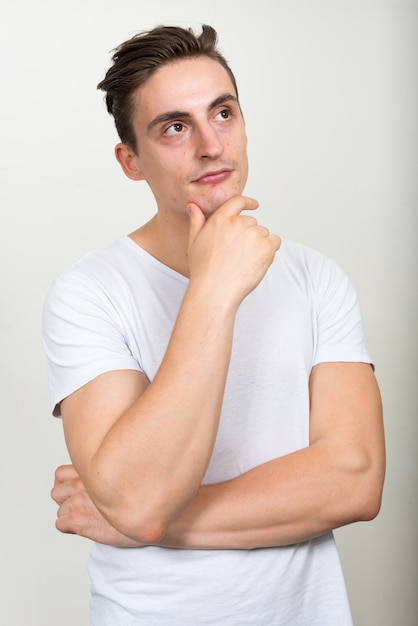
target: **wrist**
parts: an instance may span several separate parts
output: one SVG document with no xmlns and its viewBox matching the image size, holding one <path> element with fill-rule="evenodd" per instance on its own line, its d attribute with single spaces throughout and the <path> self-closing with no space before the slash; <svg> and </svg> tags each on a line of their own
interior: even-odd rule
<svg viewBox="0 0 418 626">
<path fill-rule="evenodd" d="M 214 315 L 234 318 L 243 298 L 237 294 L 235 289 L 230 285 L 221 284 L 208 275 L 208 278 L 200 275 L 192 279 L 191 277 L 184 300 L 186 302 L 193 302 L 195 307 L 201 307 L 206 317 L 212 312 Z"/>
</svg>

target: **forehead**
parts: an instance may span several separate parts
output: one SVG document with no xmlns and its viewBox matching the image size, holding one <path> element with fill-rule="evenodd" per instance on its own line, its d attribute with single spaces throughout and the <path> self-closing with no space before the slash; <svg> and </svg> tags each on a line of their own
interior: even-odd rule
<svg viewBox="0 0 418 626">
<path fill-rule="evenodd" d="M 219 95 L 225 93 L 230 93 L 236 97 L 235 90 L 231 79 L 227 71 L 220 63 L 207 57 L 196 57 L 171 62 L 158 69 L 137 92 L 134 97 L 136 113 L 149 119 L 166 111 L 175 109 L 192 112 L 200 107 L 205 107 Z"/>
</svg>

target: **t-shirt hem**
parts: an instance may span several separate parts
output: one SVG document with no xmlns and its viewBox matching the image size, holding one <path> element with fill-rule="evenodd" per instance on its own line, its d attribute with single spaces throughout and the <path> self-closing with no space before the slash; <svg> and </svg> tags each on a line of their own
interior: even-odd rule
<svg viewBox="0 0 418 626">
<path fill-rule="evenodd" d="M 342 353 L 340 349 L 337 354 L 334 350 L 319 350 L 315 355 L 312 366 L 322 363 L 329 362 L 354 362 L 365 363 L 369 364 L 374 368 L 374 363 L 369 354 L 365 351 L 357 352 L 359 351 L 351 351 L 343 352 Z"/>
<path fill-rule="evenodd" d="M 52 415 L 55 417 L 61 417 L 60 404 L 64 399 L 96 378 L 101 375 L 111 371 L 132 370 L 140 372 L 142 371 L 138 364 L 134 363 L 131 361 L 122 360 L 117 362 L 114 361 L 106 365 L 102 363 L 98 366 L 78 372 L 78 376 L 69 380 L 65 386 L 61 387 L 61 391 L 57 390 L 51 395 L 51 405 Z"/>
</svg>

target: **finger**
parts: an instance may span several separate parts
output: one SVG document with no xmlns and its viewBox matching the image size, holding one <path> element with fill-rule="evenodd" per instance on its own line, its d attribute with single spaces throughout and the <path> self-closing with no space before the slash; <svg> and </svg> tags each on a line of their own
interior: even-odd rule
<svg viewBox="0 0 418 626">
<path fill-rule="evenodd" d="M 57 513 L 57 517 L 55 523 L 56 529 L 63 533 L 75 534 L 74 525 L 72 518 L 68 511 L 62 510 L 61 506 Z"/>
<path fill-rule="evenodd" d="M 275 249 L 277 251 L 279 250 L 282 242 L 281 238 L 277 235 L 275 234 L 271 234 L 270 236 L 269 234 L 269 238 L 272 243 L 273 249 Z"/>
<path fill-rule="evenodd" d="M 64 500 L 57 510 L 57 518 L 61 518 L 66 516 L 71 512 L 72 508 L 71 498 Z"/>
<path fill-rule="evenodd" d="M 51 497 L 58 505 L 62 505 L 63 502 L 70 497 L 71 491 L 68 487 L 66 483 L 59 483 L 53 487 L 50 493 Z"/>
<path fill-rule="evenodd" d="M 61 505 L 64 501 L 78 493 L 83 493 L 85 490 L 84 486 L 81 480 L 77 477 L 76 479 L 70 480 L 63 482 L 58 483 L 52 488 L 51 493 L 51 497 L 57 504 Z"/>
<path fill-rule="evenodd" d="M 67 521 L 67 518 L 61 517 L 63 518 L 57 518 L 56 522 L 55 523 L 55 528 L 59 531 L 63 533 L 70 534 L 75 534 L 74 530 L 70 529 L 70 525 Z"/>
<path fill-rule="evenodd" d="M 261 235 L 263 237 L 269 237 L 270 235 L 270 230 L 266 227 L 261 225 L 257 225 L 257 230 L 260 236 Z"/>
<path fill-rule="evenodd" d="M 92 520 L 97 522 L 98 518 L 102 519 L 96 508 L 85 493 L 79 493 L 65 500 L 58 510 L 55 525 L 59 531 L 67 533 L 80 534 L 80 530 L 91 528 Z"/>
<path fill-rule="evenodd" d="M 243 210 L 253 210 L 257 209 L 259 205 L 258 201 L 253 198 L 245 196 L 236 195 L 227 200 L 218 210 L 214 215 L 218 215 L 231 216 L 240 214 Z"/>
<path fill-rule="evenodd" d="M 248 227 L 256 227 L 258 226 L 258 222 L 256 218 L 252 216 L 248 215 L 241 215 L 240 217 L 242 221 L 243 224 Z"/>
<path fill-rule="evenodd" d="M 54 485 L 71 479 L 78 478 L 78 474 L 73 465 L 69 464 L 65 465 L 58 466 L 55 472 L 55 478 Z"/>
<path fill-rule="evenodd" d="M 243 215 L 241 218 L 242 222 L 248 227 L 254 227 L 258 235 L 259 235 L 265 238 L 272 238 L 273 246 L 277 244 L 277 250 L 280 246 L 281 242 L 281 238 L 276 235 L 272 235 L 269 229 L 262 225 L 258 224 L 258 221 L 252 216 Z"/>
<path fill-rule="evenodd" d="M 52 499 L 59 505 L 63 505 L 61 504 L 71 496 L 71 492 L 68 487 L 65 483 L 61 484 L 55 485 L 52 489 L 50 494 Z"/>
<path fill-rule="evenodd" d="M 195 239 L 206 223 L 206 219 L 204 214 L 198 205 L 194 203 L 188 203 L 187 208 L 189 215 L 189 246 Z"/>
</svg>

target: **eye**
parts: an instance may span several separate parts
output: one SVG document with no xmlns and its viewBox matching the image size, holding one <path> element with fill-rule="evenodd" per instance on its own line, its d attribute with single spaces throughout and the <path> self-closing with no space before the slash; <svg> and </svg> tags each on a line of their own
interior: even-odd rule
<svg viewBox="0 0 418 626">
<path fill-rule="evenodd" d="M 222 110 L 218 112 L 216 117 L 222 120 L 229 120 L 232 115 L 230 109 L 226 108 L 227 109 L 222 109 Z"/>
<path fill-rule="evenodd" d="M 184 131 L 184 126 L 183 124 L 179 122 L 175 122 L 165 129 L 164 132 L 165 135 L 173 135 L 178 134 Z"/>
</svg>

